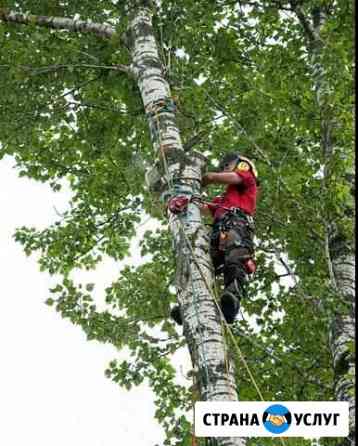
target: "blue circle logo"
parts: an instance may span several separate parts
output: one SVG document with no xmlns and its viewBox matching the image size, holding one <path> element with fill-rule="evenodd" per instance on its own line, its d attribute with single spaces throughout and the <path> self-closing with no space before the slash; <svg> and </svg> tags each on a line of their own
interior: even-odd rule
<svg viewBox="0 0 358 446">
<path fill-rule="evenodd" d="M 264 412 L 263 415 L 263 423 L 265 427 L 270 433 L 279 434 L 283 433 L 283 432 L 287 431 L 291 424 L 292 420 L 292 416 L 289 410 L 285 406 L 278 404 L 269 406 Z"/>
</svg>

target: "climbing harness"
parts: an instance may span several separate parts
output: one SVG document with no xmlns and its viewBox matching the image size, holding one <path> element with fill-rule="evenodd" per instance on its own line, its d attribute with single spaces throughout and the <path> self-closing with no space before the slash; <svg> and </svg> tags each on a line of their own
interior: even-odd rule
<svg viewBox="0 0 358 446">
<path fill-rule="evenodd" d="M 254 231 L 254 223 L 252 218 L 236 207 L 234 210 L 230 210 L 219 220 L 214 223 L 211 237 L 210 254 L 213 261 L 216 275 L 224 273 L 224 278 L 225 286 L 228 286 L 233 280 L 238 279 L 242 282 L 247 280 L 246 275 L 252 275 L 256 270 L 256 263 L 254 259 L 254 245 L 252 239 L 252 235 Z"/>
<path fill-rule="evenodd" d="M 226 252 L 235 249 L 239 246 L 242 247 L 246 247 L 251 251 L 253 251 L 252 243 L 248 237 L 247 240 L 243 240 L 237 225 L 246 225 L 251 232 L 254 228 L 253 218 L 237 208 L 228 208 L 217 204 L 213 205 L 218 208 L 222 208 L 227 211 L 225 215 L 216 225 L 216 230 L 213 230 L 212 242 L 215 242 L 215 237 L 218 236 L 219 243 L 218 250 L 220 251 L 224 251 L 223 246 L 227 244 L 228 233 L 232 228 L 235 232 L 236 236 L 239 240 L 226 247 Z M 202 204 L 210 204 L 200 198 L 200 196 L 194 195 L 190 197 L 183 195 L 177 195 L 169 199 L 167 207 L 173 214 L 178 215 L 187 211 L 188 205 L 191 202 L 199 202 Z M 245 274 L 253 274 L 256 270 L 256 264 L 252 254 L 242 254 L 235 257 L 238 262 L 235 268 L 241 268 Z M 220 270 L 217 269 L 218 274 Z"/>
</svg>

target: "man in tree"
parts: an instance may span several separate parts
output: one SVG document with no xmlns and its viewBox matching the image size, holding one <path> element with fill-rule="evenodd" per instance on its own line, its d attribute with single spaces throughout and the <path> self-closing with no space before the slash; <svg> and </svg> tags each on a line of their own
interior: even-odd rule
<svg viewBox="0 0 358 446">
<path fill-rule="evenodd" d="M 239 310 L 241 296 L 245 296 L 245 283 L 247 279 L 247 275 L 255 271 L 255 264 L 253 258 L 254 251 L 253 236 L 253 218 L 256 208 L 257 188 L 258 184 L 257 172 L 253 163 L 245 157 L 237 153 L 229 153 L 222 160 L 219 167 L 219 172 L 212 172 L 205 175 L 202 180 L 202 185 L 206 186 L 210 184 L 225 184 L 227 187 L 224 194 L 216 197 L 209 203 L 199 203 L 201 211 L 204 215 L 211 215 L 214 219 L 211 241 L 210 252 L 216 275 L 223 273 L 224 277 L 224 290 L 220 300 L 220 306 L 227 323 L 232 324 Z M 182 322 L 179 306 L 175 306 L 171 312 L 172 317 L 180 326 Z"/>
</svg>

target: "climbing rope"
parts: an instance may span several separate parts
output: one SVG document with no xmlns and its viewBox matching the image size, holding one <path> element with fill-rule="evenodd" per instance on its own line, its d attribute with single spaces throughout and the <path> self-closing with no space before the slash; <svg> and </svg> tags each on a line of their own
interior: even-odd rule
<svg viewBox="0 0 358 446">
<path fill-rule="evenodd" d="M 202 340 L 204 338 L 203 334 L 202 325 L 200 322 L 198 304 L 198 295 L 197 293 L 194 285 L 193 274 L 189 259 L 188 258 L 187 264 L 189 268 L 190 278 L 192 289 L 193 298 L 194 304 L 195 315 L 199 328 Z M 200 345 L 202 346 L 202 350 L 205 369 L 206 378 L 208 386 L 208 391 L 211 386 L 210 377 L 208 368 L 208 364 L 204 342 Z"/>
<path fill-rule="evenodd" d="M 177 192 L 169 171 L 165 150 L 163 150 L 163 146 L 160 129 L 159 112 L 175 112 L 170 100 L 159 100 L 147 107 L 147 113 L 156 120 L 157 132 L 159 143 L 159 148 L 163 161 L 164 168 L 171 194 L 175 196 Z M 195 314 L 201 335 L 203 338 L 202 327 L 200 323 L 197 298 L 196 291 L 194 285 L 193 277 L 189 259 L 188 260 L 188 267 L 190 274 L 191 285 L 194 304 Z M 206 353 L 204 344 L 201 344 L 202 354 L 208 390 L 209 392 L 211 385 Z M 179 216 L 177 220 L 179 223 L 179 229 L 190 251 L 190 243 L 186 236 L 184 229 L 184 226 Z M 178 211 L 186 204 L 184 199 L 183 203 L 179 203 L 178 206 L 173 207 L 174 212 L 178 207 Z"/>
<path fill-rule="evenodd" d="M 191 252 L 194 263 L 195 263 L 207 289 L 213 295 L 215 304 L 221 316 L 222 323 L 226 329 L 226 331 L 230 336 L 242 362 L 261 400 L 261 401 L 265 401 L 262 393 L 246 360 L 230 327 L 226 321 L 220 306 L 218 302 L 218 297 L 216 288 L 211 289 L 203 272 L 194 251 L 192 246 L 183 229 L 184 237 L 186 238 L 187 244 Z M 286 444 L 284 439 L 280 438 L 281 443 L 284 445 Z M 182 222 L 179 220 L 180 224 Z M 228 369 L 227 372 L 228 375 Z"/>
<path fill-rule="evenodd" d="M 185 242 L 192 256 L 193 251 L 191 248 L 191 244 L 185 232 L 183 223 L 180 217 L 182 213 L 187 207 L 189 200 L 187 196 L 182 196 L 178 199 L 176 188 L 169 171 L 165 150 L 164 151 L 161 137 L 159 116 L 158 115 L 159 111 L 169 111 L 164 108 L 166 103 L 165 101 L 157 101 L 154 108 L 150 108 L 149 113 L 152 113 L 152 117 L 156 120 L 157 132 L 159 143 L 159 149 L 163 162 L 163 164 L 168 184 L 172 199 L 176 197 L 176 200 L 168 203 L 168 207 L 171 212 L 177 216 L 177 220 L 179 224 L 179 231 Z M 202 325 L 200 321 L 198 303 L 198 298 L 194 283 L 192 270 L 189 257 L 187 263 L 190 274 L 190 278 L 192 289 L 192 293 L 194 304 L 195 315 L 202 339 L 204 338 L 203 336 Z M 207 390 L 210 394 L 211 384 L 208 363 L 205 346 L 202 342 L 200 345 L 201 346 L 205 376 L 207 384 Z M 216 439 L 208 438 L 205 440 L 206 446 L 217 446 L 217 442 Z M 192 433 L 192 446 L 197 446 L 197 442 L 194 433 Z"/>
<path fill-rule="evenodd" d="M 235 347 L 236 348 L 243 363 L 255 388 L 262 401 L 264 401 L 264 398 L 254 377 L 237 342 L 235 336 L 234 336 L 230 327 L 227 323 L 223 314 L 220 306 L 218 302 L 218 297 L 216 293 L 216 289 L 211 289 L 196 257 L 193 249 L 190 243 L 189 247 L 192 254 L 193 260 L 197 267 L 204 282 L 206 287 L 210 293 L 213 292 L 214 301 L 219 311 L 225 327 L 233 342 Z"/>
<path fill-rule="evenodd" d="M 176 215 L 180 230 L 190 251 L 192 259 L 195 264 L 204 283 L 207 289 L 214 299 L 214 302 L 218 310 L 221 317 L 222 324 L 229 335 L 249 376 L 249 377 L 259 396 L 261 401 L 265 401 L 264 397 L 246 360 L 230 327 L 226 321 L 220 306 L 216 292 L 216 288 L 211 288 L 202 270 L 191 243 L 184 229 L 184 226 L 179 216 L 174 213 Z M 153 103 L 152 107 L 149 113 L 152 113 L 156 120 L 160 153 L 163 160 L 163 164 L 168 183 L 169 189 L 175 198 L 176 193 L 175 186 L 170 175 L 165 151 L 162 145 L 159 117 L 159 112 L 168 111 L 166 108 L 166 104 L 171 101 L 160 100 Z M 197 306 L 196 296 L 193 289 L 193 294 L 194 304 L 198 326 L 201 327 Z M 203 354 L 204 363 L 204 367 L 207 375 L 207 379 L 209 379 L 208 367 L 205 354 Z M 285 441 L 280 437 L 281 444 L 285 445 Z M 192 272 L 189 264 L 192 284 Z M 171 110 L 169 111 L 173 112 L 176 110 Z"/>
</svg>

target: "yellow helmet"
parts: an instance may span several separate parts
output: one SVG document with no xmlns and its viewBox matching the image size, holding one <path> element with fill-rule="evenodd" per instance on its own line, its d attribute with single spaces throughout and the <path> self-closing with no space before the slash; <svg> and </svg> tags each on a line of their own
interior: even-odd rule
<svg viewBox="0 0 358 446">
<path fill-rule="evenodd" d="M 227 153 L 223 158 L 221 162 L 219 167 L 223 170 L 225 166 L 234 161 L 235 161 L 235 166 L 233 170 L 240 168 L 240 163 L 242 163 L 241 168 L 243 168 L 239 170 L 251 170 L 256 179 L 257 179 L 258 175 L 257 169 L 252 161 L 238 153 Z"/>
<path fill-rule="evenodd" d="M 241 162 L 245 162 L 250 166 L 251 170 L 255 177 L 256 178 L 258 177 L 258 173 L 256 168 L 253 162 L 247 158 L 243 156 L 240 155 L 238 160 L 237 167 L 240 163 Z"/>
</svg>

